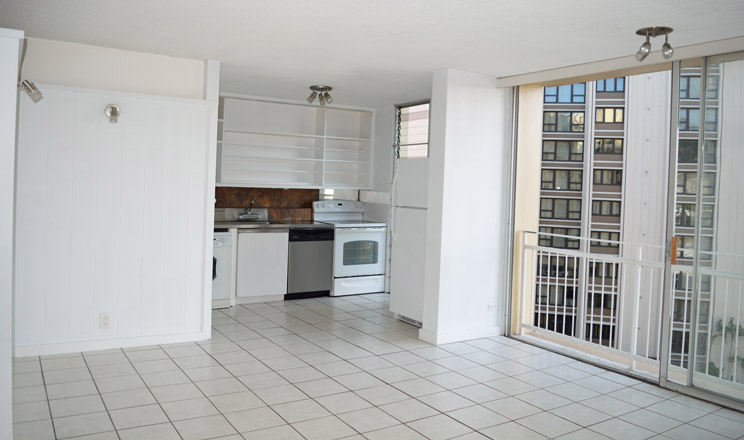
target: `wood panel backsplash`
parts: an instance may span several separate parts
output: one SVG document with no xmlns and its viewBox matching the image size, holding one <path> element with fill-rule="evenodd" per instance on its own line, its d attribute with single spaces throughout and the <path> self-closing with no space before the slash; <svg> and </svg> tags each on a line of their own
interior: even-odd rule
<svg viewBox="0 0 744 440">
<path fill-rule="evenodd" d="M 283 189 L 261 188 L 217 187 L 215 191 L 216 208 L 248 208 L 252 199 L 255 201 L 253 208 L 267 208 L 269 212 L 269 218 L 273 221 L 302 220 L 312 220 L 312 202 L 319 199 L 319 191 L 315 189 Z"/>
</svg>

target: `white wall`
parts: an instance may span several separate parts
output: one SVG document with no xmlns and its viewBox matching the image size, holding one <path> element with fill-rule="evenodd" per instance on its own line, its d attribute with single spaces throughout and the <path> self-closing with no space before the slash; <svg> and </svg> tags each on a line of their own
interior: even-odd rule
<svg viewBox="0 0 744 440">
<path fill-rule="evenodd" d="M 12 371 L 13 323 L 13 245 L 15 154 L 15 135 L 18 63 L 20 43 L 24 32 L 0 28 L 0 439 L 9 439 L 13 438 L 12 427 Z"/>
<path fill-rule="evenodd" d="M 423 326 L 419 336 L 429 342 L 444 343 L 500 334 L 503 328 L 503 278 L 506 274 L 504 262 L 510 249 L 506 249 L 504 214 L 507 204 L 508 153 L 510 143 L 511 89 L 498 89 L 496 78 L 453 70 L 441 70 L 434 73 L 430 126 L 430 155 L 426 271 Z M 496 310 L 488 311 L 489 304 L 495 304 Z"/>
<path fill-rule="evenodd" d="M 211 293 L 205 280 L 212 265 L 208 233 L 213 204 L 209 166 L 215 152 L 211 131 L 214 102 L 176 99 L 41 86 L 45 99 L 35 104 L 22 94 L 19 118 L 16 205 L 16 356 L 205 339 L 210 336 L 206 296 Z M 123 109 L 118 124 L 109 124 L 103 109 L 112 102 Z M 111 329 L 99 328 L 99 317 L 103 312 L 111 315 Z"/>
<path fill-rule="evenodd" d="M 197 99 L 203 99 L 203 90 L 205 77 L 204 62 L 200 60 L 194 60 L 58 41 L 29 38 L 23 69 L 23 76 L 35 82 L 85 88 Z"/>
</svg>

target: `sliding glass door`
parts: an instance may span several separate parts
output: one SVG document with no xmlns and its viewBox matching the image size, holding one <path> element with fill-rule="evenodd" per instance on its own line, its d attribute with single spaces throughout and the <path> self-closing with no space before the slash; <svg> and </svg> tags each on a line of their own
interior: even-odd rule
<svg viewBox="0 0 744 440">
<path fill-rule="evenodd" d="M 673 201 L 669 206 L 675 223 L 668 236 L 673 237 L 669 259 L 669 274 L 665 295 L 669 322 L 664 337 L 668 338 L 667 375 L 661 379 L 744 402 L 744 172 L 744 53 L 704 59 L 700 66 L 680 67 L 677 86 L 677 150 L 675 172 L 670 180 L 676 182 L 669 194 Z"/>
</svg>

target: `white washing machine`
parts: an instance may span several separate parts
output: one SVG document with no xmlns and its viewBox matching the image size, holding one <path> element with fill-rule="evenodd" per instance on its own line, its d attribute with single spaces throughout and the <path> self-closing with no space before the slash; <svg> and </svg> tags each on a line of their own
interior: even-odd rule
<svg viewBox="0 0 744 440">
<path fill-rule="evenodd" d="M 213 308 L 225 308 L 231 306 L 232 298 L 232 265 L 233 243 L 233 235 L 229 232 L 215 232 L 213 242 L 212 289 Z"/>
</svg>

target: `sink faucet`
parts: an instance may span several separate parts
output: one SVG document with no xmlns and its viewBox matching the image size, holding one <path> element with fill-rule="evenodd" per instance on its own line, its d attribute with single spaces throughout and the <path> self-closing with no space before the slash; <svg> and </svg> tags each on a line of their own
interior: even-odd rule
<svg viewBox="0 0 744 440">
<path fill-rule="evenodd" d="M 248 208 L 246 208 L 245 212 L 246 214 L 250 214 L 252 210 L 252 208 L 254 204 L 254 200 L 251 200 L 250 204 Z"/>
<path fill-rule="evenodd" d="M 252 213 L 252 208 L 254 204 L 254 200 L 251 200 L 249 207 L 245 209 L 243 214 L 238 215 L 238 220 L 256 220 L 260 218 L 260 214 L 258 213 Z"/>
</svg>

